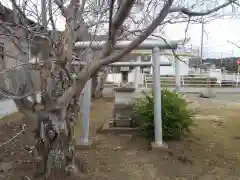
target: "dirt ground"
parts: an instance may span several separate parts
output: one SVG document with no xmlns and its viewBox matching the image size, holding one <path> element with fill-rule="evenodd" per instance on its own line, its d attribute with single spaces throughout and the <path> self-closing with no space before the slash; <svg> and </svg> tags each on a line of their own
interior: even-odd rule
<svg viewBox="0 0 240 180">
<path fill-rule="evenodd" d="M 199 112 L 196 118 L 196 125 L 192 129 L 192 135 L 182 141 L 168 142 L 169 152 L 148 151 L 148 144 L 142 135 L 138 133 L 124 134 L 117 133 L 101 134 L 97 132 L 101 125 L 111 117 L 111 111 L 113 107 L 112 102 L 108 102 L 103 100 L 94 100 L 92 107 L 90 132 L 93 143 L 91 149 L 81 150 L 77 150 L 77 158 L 82 160 L 81 176 L 67 179 L 86 180 L 167 180 L 185 180 L 183 179 L 192 180 L 211 180 L 215 179 L 226 180 L 235 180 L 240 179 L 240 121 L 239 117 L 240 101 L 240 96 L 236 96 L 232 97 L 224 95 L 213 99 L 200 99 L 193 96 L 187 97 L 193 101 L 190 107 L 197 108 Z M 18 120 L 24 117 L 18 113 L 14 115 L 1 120 L 0 127 L 0 179 L 9 180 L 33 179 L 32 176 L 35 170 L 35 165 L 32 157 L 28 150 L 31 145 L 34 141 L 33 136 L 30 132 L 26 131 L 10 143 L 5 146 L 1 145 L 12 137 L 17 133 L 21 131 L 22 120 Z"/>
</svg>

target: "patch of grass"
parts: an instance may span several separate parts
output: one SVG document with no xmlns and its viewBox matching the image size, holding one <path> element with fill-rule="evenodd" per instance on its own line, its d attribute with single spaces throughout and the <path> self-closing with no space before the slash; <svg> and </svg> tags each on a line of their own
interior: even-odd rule
<svg viewBox="0 0 240 180">
<path fill-rule="evenodd" d="M 0 122 L 12 121 L 16 121 L 20 120 L 25 116 L 19 112 L 14 112 L 16 113 L 12 113 L 1 118 L 0 117 Z"/>
<path fill-rule="evenodd" d="M 240 145 L 239 141 L 236 137 L 240 135 L 239 131 L 240 127 L 240 123 L 238 109 L 240 108 L 240 104 L 236 104 L 235 106 L 231 106 L 227 107 L 221 106 L 217 103 L 211 102 L 207 102 L 204 104 L 194 105 L 201 108 L 201 110 L 196 118 L 196 122 L 197 126 L 193 130 L 194 136 L 200 139 L 193 147 L 194 150 L 191 151 L 191 157 L 194 153 L 198 153 L 197 158 L 200 159 L 204 159 L 213 160 L 220 163 L 224 166 L 231 166 L 235 163 L 240 164 L 239 159 L 239 153 Z"/>
</svg>

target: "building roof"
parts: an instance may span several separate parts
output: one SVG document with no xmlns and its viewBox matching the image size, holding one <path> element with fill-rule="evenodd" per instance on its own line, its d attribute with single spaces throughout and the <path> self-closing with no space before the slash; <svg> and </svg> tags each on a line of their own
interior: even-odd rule
<svg viewBox="0 0 240 180">
<path fill-rule="evenodd" d="M 12 22 L 13 24 L 14 20 L 14 15 L 13 10 L 10 9 L 3 5 L 2 4 L 0 1 L 0 15 L 2 15 L 5 21 L 10 22 Z M 21 24 L 25 23 L 23 24 L 27 23 L 29 25 L 36 25 L 36 23 L 32 20 L 28 18 L 24 15 L 25 16 L 24 19 L 25 17 L 25 22 L 20 22 Z M 20 16 L 20 14 L 17 15 Z"/>
<path fill-rule="evenodd" d="M 21 29 L 21 26 L 20 26 L 15 23 L 14 14 L 13 10 L 10 9 L 0 3 L 0 15 L 4 16 L 3 17 L 3 21 L 6 22 L 8 22 L 7 26 L 12 28 L 15 32 L 14 33 L 18 32 L 17 29 Z M 41 49 L 42 48 L 38 48 L 41 46 L 43 38 L 39 35 L 34 33 L 28 38 L 32 40 L 30 42 L 31 46 L 31 50 L 30 48 L 31 53 L 33 56 L 37 56 L 39 53 Z M 44 27 L 39 24 L 28 18 L 23 14 L 22 13 L 23 18 L 20 18 L 20 14 L 18 12 L 19 21 L 20 19 L 19 24 L 22 25 L 27 26 L 25 25 L 32 27 L 37 26 L 38 32 L 42 32 L 46 33 L 46 30 L 44 30 Z M 26 47 L 28 46 L 28 42 L 26 41 L 21 41 L 21 44 L 23 44 L 25 48 Z M 24 36 L 28 34 L 22 34 L 24 31 L 19 31 L 19 33 L 21 32 L 21 34 L 17 34 L 19 36 Z M 51 31 L 47 31 L 48 35 L 52 34 L 51 33 Z M 57 34 L 58 36 L 60 33 L 60 31 L 58 31 Z M 20 20 L 24 19 L 24 23 Z"/>
<path fill-rule="evenodd" d="M 85 33 L 78 36 L 78 40 L 82 41 L 92 39 L 90 40 L 97 41 L 105 41 L 108 39 L 108 35 L 92 35 L 89 33 L 87 31 L 85 35 Z M 13 10 L 10 9 L 0 3 L 0 15 L 2 15 L 4 16 L 4 20 L 8 22 L 12 22 L 14 26 L 14 15 Z M 35 36 L 37 37 L 32 38 L 31 54 L 36 55 L 39 53 L 38 42 L 41 41 L 41 37 Z M 131 61 L 136 60 L 136 59 L 138 55 L 136 54 L 128 54 L 121 60 L 124 61 Z M 37 23 L 30 19 L 26 17 L 24 17 L 24 18 L 28 25 L 33 26 L 37 25 Z M 44 31 L 44 29 L 39 23 L 39 32 Z M 60 30 L 59 32 L 58 30 L 58 37 L 61 33 Z M 24 23 L 25 26 L 25 22 L 20 22 L 22 24 Z M 48 31 L 49 35 L 51 32 L 52 31 Z M 18 16 L 20 16 L 19 13 Z M 21 19 L 20 17 L 19 19 Z"/>
</svg>

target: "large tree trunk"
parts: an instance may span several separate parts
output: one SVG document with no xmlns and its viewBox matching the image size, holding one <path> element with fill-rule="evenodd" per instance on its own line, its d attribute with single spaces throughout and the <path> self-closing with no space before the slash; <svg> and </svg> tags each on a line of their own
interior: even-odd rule
<svg viewBox="0 0 240 180">
<path fill-rule="evenodd" d="M 145 40 L 164 20 L 169 13 L 176 12 L 180 12 L 190 16 L 199 16 L 209 14 L 232 3 L 232 0 L 218 7 L 206 12 L 193 12 L 185 8 L 178 7 L 174 8 L 170 8 L 172 5 L 174 0 L 169 0 L 165 2 L 162 9 L 157 16 L 147 28 L 125 48 L 119 52 L 114 52 L 114 47 L 116 43 L 115 39 L 121 34 L 121 27 L 124 21 L 128 16 L 135 1 L 133 0 L 118 1 L 119 7 L 114 17 L 115 18 L 109 17 L 109 38 L 104 49 L 102 49 L 102 53 L 95 63 L 91 63 L 92 57 L 86 57 L 86 60 L 89 60 L 83 69 L 78 74 L 77 80 L 73 81 L 69 76 L 69 71 L 68 65 L 71 64 L 74 45 L 74 39 L 73 35 L 74 27 L 75 11 L 78 7 L 80 2 L 79 0 L 71 0 L 70 4 L 65 8 L 62 0 L 55 0 L 55 1 L 66 21 L 66 26 L 59 43 L 54 42 L 57 62 L 55 67 L 49 72 L 51 66 L 40 69 L 42 70 L 42 91 L 51 96 L 51 88 L 47 88 L 49 83 L 48 78 L 54 79 L 54 82 L 60 82 L 64 84 L 61 88 L 55 86 L 55 90 L 59 90 L 59 94 L 53 92 L 57 96 L 57 101 L 55 102 L 54 98 L 49 98 L 53 103 L 47 103 L 48 105 L 39 116 L 35 111 L 34 106 L 35 102 L 31 102 L 25 97 L 21 96 L 24 90 L 19 90 L 20 93 L 13 94 L 17 106 L 20 111 L 26 115 L 29 123 L 33 123 L 33 125 L 37 131 L 36 135 L 38 140 L 44 140 L 44 143 L 40 145 L 45 150 L 39 150 L 45 155 L 42 157 L 45 167 L 45 175 L 48 176 L 51 169 L 54 164 L 48 159 L 46 157 L 58 158 L 58 154 L 54 154 L 48 149 L 55 150 L 60 150 L 64 157 L 63 162 L 68 158 L 71 160 L 65 167 L 74 163 L 74 144 L 72 135 L 73 133 L 74 119 L 76 119 L 74 112 L 79 112 L 79 108 L 75 101 L 79 98 L 81 92 L 89 78 L 93 77 L 93 89 L 96 89 L 96 93 L 97 97 L 101 97 L 104 84 L 108 72 L 106 66 L 119 60 L 129 53 Z M 80 29 L 79 34 L 84 33 L 87 27 L 80 23 Z M 101 68 L 100 78 L 97 81 L 96 74 Z M 170 47 L 166 45 L 161 48 L 175 48 L 178 46 Z M 54 75 L 64 74 L 62 79 Z M 92 52 L 86 52 L 87 55 L 92 55 Z M 72 157 L 69 156 L 69 151 L 73 153 Z M 42 57 L 42 60 L 47 60 L 47 57 Z M 109 11 L 113 10 L 112 5 L 109 10 Z M 49 52 L 46 48 L 43 52 Z M 13 1 L 14 6 L 18 5 Z M 114 4 L 114 0 L 111 0 L 112 4 Z M 20 13 L 21 17 L 24 13 Z M 80 3 L 86 2 L 84 0 Z M 49 55 L 47 53 L 42 55 Z M 44 36 L 47 37 L 46 33 Z"/>
</svg>

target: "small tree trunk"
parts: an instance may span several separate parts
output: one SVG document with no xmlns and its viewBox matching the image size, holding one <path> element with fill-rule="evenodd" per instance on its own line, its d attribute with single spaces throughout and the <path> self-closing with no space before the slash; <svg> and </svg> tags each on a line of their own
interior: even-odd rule
<svg viewBox="0 0 240 180">
<path fill-rule="evenodd" d="M 94 97 L 95 97 L 96 88 L 97 88 L 98 79 L 96 78 L 98 78 L 97 75 L 98 74 L 96 74 L 92 76 L 92 87 L 91 96 Z"/>
<path fill-rule="evenodd" d="M 106 67 L 104 68 L 103 69 L 103 70 L 99 72 L 99 76 L 97 80 L 98 80 L 96 89 L 95 93 L 95 97 L 98 98 L 102 98 L 102 94 L 105 82 L 107 78 L 108 73 L 108 69 Z"/>
</svg>

